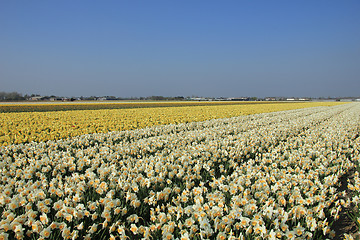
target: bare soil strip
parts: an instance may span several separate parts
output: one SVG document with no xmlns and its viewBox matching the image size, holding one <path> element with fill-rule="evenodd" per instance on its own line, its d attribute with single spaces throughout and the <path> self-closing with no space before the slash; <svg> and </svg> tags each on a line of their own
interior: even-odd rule
<svg viewBox="0 0 360 240">
<path fill-rule="evenodd" d="M 333 222 L 331 228 L 335 231 L 335 235 L 334 239 L 344 239 L 344 234 L 351 234 L 354 239 L 360 239 L 360 235 L 359 228 L 353 220 L 349 215 L 353 213 L 359 209 L 351 203 L 349 207 L 344 207 L 339 214 L 339 218 Z M 339 180 L 340 185 L 338 189 L 338 193 L 345 192 L 345 194 L 341 197 L 345 202 L 350 199 L 354 196 L 354 192 L 348 188 L 348 181 L 353 182 L 354 175 L 356 171 L 356 168 L 350 170 L 347 174 L 343 175 Z"/>
</svg>

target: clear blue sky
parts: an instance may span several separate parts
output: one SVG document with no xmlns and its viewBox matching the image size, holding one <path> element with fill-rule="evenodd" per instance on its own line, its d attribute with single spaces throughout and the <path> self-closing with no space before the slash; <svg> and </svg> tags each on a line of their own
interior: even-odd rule
<svg viewBox="0 0 360 240">
<path fill-rule="evenodd" d="M 0 4 L 0 91 L 16 91 L 26 94 L 37 93 L 43 95 L 74 96 L 111 95 L 123 97 L 160 95 L 167 96 L 198 96 L 229 97 L 252 96 L 260 97 L 276 96 L 314 97 L 360 96 L 360 1 L 356 0 L 300 0 L 248 1 L 238 0 L 212 1 L 196 0 L 110 1 L 65 0 L 61 1 L 24 1 L 2 0 Z"/>
</svg>

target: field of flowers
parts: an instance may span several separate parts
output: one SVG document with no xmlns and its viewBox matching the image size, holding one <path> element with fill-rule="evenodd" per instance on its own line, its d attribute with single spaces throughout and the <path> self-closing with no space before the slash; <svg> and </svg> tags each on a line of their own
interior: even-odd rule
<svg viewBox="0 0 360 240">
<path fill-rule="evenodd" d="M 221 104 L 219 103 L 209 103 L 203 106 L 189 106 L 177 107 L 181 104 L 191 104 L 191 102 L 181 102 L 163 103 L 134 103 L 137 107 L 125 109 L 106 109 L 109 104 L 102 103 L 96 104 L 64 104 L 17 105 L 9 107 L 16 107 L 18 112 L 12 112 L 0 113 L 0 145 L 5 145 L 23 143 L 34 141 L 38 142 L 43 141 L 61 139 L 91 133 L 105 133 L 111 131 L 116 131 L 129 130 L 164 124 L 173 124 L 208 120 L 216 118 L 221 118 L 266 112 L 277 111 L 316 106 L 322 105 L 327 106 L 332 105 L 337 103 L 318 103 L 314 102 L 296 103 L 242 104 L 230 105 L 226 103 Z M 71 108 L 74 107 L 88 107 L 93 110 L 75 110 Z M 0 109 L 6 110 L 6 105 L 0 105 Z M 27 112 L 29 107 L 35 111 Z M 121 107 L 124 104 L 114 104 Z M 59 109 L 66 109 L 66 111 L 59 111 Z M 168 107 L 163 107 L 164 103 Z M 147 105 L 139 109 L 138 107 Z"/>
<path fill-rule="evenodd" d="M 0 113 L 15 112 L 38 112 L 61 111 L 84 110 L 114 109 L 144 108 L 171 107 L 199 106 L 207 106 L 230 105 L 239 105 L 262 104 L 272 104 L 275 102 L 239 101 L 151 101 L 115 102 L 107 102 L 109 101 L 101 102 L 96 102 L 45 102 L 39 103 L 35 102 L 27 103 L 4 103 L 0 104 Z"/>
<path fill-rule="evenodd" d="M 359 198 L 355 196 L 347 201 L 343 201 L 344 192 L 338 191 L 340 177 L 358 165 L 360 158 L 360 104 L 352 103 L 329 107 L 318 107 L 258 114 L 196 122 L 172 124 L 118 132 L 88 134 L 62 140 L 12 145 L 0 147 L 0 239 L 180 239 L 318 239 L 333 238 L 336 234 L 332 229 L 332 222 L 337 219 L 343 207 L 353 203 L 359 203 Z M 357 174 L 354 183 L 348 185 L 355 191 L 359 191 L 359 179 Z"/>
</svg>

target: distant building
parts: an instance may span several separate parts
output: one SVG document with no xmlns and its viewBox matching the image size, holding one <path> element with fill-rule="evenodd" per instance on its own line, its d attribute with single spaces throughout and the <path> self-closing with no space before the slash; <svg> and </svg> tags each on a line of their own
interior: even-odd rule
<svg viewBox="0 0 360 240">
<path fill-rule="evenodd" d="M 34 97 L 30 97 L 29 100 L 32 101 L 38 101 L 43 100 L 43 97 L 41 96 L 32 96 Z"/>
<path fill-rule="evenodd" d="M 250 98 L 248 97 L 242 97 L 240 98 L 228 98 L 228 100 L 233 101 L 250 101 Z"/>
<path fill-rule="evenodd" d="M 349 102 L 353 100 L 349 98 L 342 98 L 340 99 L 335 99 L 338 101 L 345 102 Z"/>
<path fill-rule="evenodd" d="M 48 100 L 51 101 L 62 101 L 63 99 L 64 98 L 56 97 L 52 97 Z"/>
<path fill-rule="evenodd" d="M 209 99 L 205 98 L 199 97 L 193 97 L 195 98 L 190 98 L 191 100 L 196 101 L 206 101 Z"/>
</svg>

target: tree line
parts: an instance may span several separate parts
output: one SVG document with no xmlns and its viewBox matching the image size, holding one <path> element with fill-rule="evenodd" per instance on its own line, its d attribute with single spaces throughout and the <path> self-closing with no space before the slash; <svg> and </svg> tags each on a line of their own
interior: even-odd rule
<svg viewBox="0 0 360 240">
<path fill-rule="evenodd" d="M 16 92 L 15 92 L 0 92 L 0 101 L 17 101 L 24 100 L 27 98 L 25 97 L 20 93 Z"/>
</svg>

